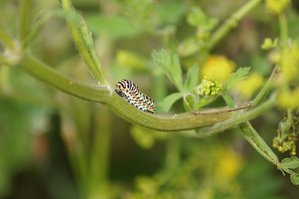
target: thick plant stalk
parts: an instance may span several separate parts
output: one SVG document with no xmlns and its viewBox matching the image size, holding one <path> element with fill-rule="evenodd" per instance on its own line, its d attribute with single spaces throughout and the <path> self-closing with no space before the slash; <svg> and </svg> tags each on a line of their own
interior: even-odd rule
<svg viewBox="0 0 299 199">
<path fill-rule="evenodd" d="M 209 127 L 205 127 L 197 130 L 197 133 L 198 137 L 206 137 L 214 135 L 222 132 L 230 128 L 233 128 L 244 122 L 248 121 L 255 118 L 256 117 L 263 114 L 266 111 L 271 109 L 275 104 L 275 100 L 276 100 L 275 96 L 272 96 L 272 97 L 259 106 L 253 109 L 246 112 L 242 112 L 235 116 L 222 122 L 220 122 L 213 126 Z"/>
<path fill-rule="evenodd" d="M 110 89 L 104 86 L 93 86 L 85 84 L 69 78 L 61 74 L 37 59 L 27 53 L 20 61 L 22 68 L 36 78 L 48 83 L 65 92 L 86 100 L 95 102 L 99 102 L 110 108 L 112 112 L 130 122 L 144 127 L 164 131 L 176 131 L 193 129 L 195 128 L 212 125 L 231 118 L 238 118 L 240 111 L 238 109 L 231 111 L 228 109 L 224 112 L 222 108 L 218 109 L 206 110 L 195 115 L 193 113 L 167 114 L 151 114 L 140 111 L 125 101 L 115 93 L 111 94 Z M 264 108 L 261 111 L 253 112 L 252 116 L 249 116 L 245 119 L 251 119 L 264 112 Z M 195 132 L 193 135 L 198 136 Z M 255 110 L 258 110 L 258 106 Z M 244 122 L 243 120 L 239 122 Z"/>
</svg>

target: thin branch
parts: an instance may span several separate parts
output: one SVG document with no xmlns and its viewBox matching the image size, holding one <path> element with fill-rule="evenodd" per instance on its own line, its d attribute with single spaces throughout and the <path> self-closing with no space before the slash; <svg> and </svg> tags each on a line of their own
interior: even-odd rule
<svg viewBox="0 0 299 199">
<path fill-rule="evenodd" d="M 9 35 L 2 25 L 0 23 L 0 41 L 2 41 L 5 46 L 6 47 L 11 50 L 12 49 L 14 48 L 14 42 L 13 38 Z"/>
<path fill-rule="evenodd" d="M 267 81 L 257 95 L 253 101 L 252 106 L 253 104 L 253 107 L 257 106 L 261 101 L 262 103 L 262 100 L 268 96 L 273 86 L 273 81 L 277 74 L 277 66 L 275 66 L 274 69 L 273 69 L 271 74 Z"/>
<path fill-rule="evenodd" d="M 208 110 L 204 110 L 193 112 L 192 112 L 194 115 L 203 114 L 219 113 L 224 112 L 231 112 L 241 110 L 247 109 L 251 108 L 253 103 L 251 102 L 247 103 L 247 104 L 232 108 L 226 108 L 228 107 L 222 108 L 209 108 Z"/>
<path fill-rule="evenodd" d="M 281 13 L 278 18 L 279 20 L 280 37 L 280 43 L 284 46 L 288 45 L 287 44 L 288 36 L 288 26 L 286 17 L 284 13 Z"/>
<path fill-rule="evenodd" d="M 54 86 L 59 89 L 67 93 L 88 101 L 99 102 L 105 104 L 109 101 L 111 97 L 110 95 L 110 91 L 107 87 L 103 86 L 97 86 L 97 87 L 85 84 L 86 83 L 79 82 L 68 77 L 58 72 L 51 67 L 37 59 L 31 55 L 25 54 L 19 62 L 23 69 L 24 69 L 29 73 L 35 77 Z"/>
<path fill-rule="evenodd" d="M 202 128 L 197 130 L 197 137 L 206 137 L 214 135 L 224 131 L 230 128 L 236 127 L 239 124 L 247 121 L 257 117 L 257 116 L 262 115 L 266 111 L 272 108 L 275 104 L 275 95 L 272 96 L 272 97 L 265 102 L 259 106 L 253 109 L 246 112 L 242 112 L 227 120 L 218 123 L 213 126 L 209 127 Z"/>
<path fill-rule="evenodd" d="M 66 13 L 67 22 L 71 32 L 73 39 L 73 40 L 79 51 L 83 59 L 87 65 L 90 71 L 99 84 L 101 84 L 108 85 L 108 84 L 104 76 L 102 66 L 97 55 L 91 34 L 92 33 L 88 30 L 86 22 L 82 19 L 82 18 L 73 8 L 70 0 L 62 0 L 62 7 Z"/>
<path fill-rule="evenodd" d="M 0 55 L 0 66 L 3 65 L 7 65 L 7 66 L 12 64 L 6 56 Z"/>
<path fill-rule="evenodd" d="M 106 86 L 91 86 L 72 79 L 61 74 L 52 68 L 33 57 L 33 56 L 26 54 L 20 62 L 23 69 L 35 77 L 54 86 L 55 87 L 65 92 L 88 101 L 99 102 L 110 108 L 115 114 L 132 123 L 145 127 L 158 130 L 167 131 L 175 131 L 192 129 L 210 125 L 235 117 L 239 111 L 225 111 L 221 108 L 218 113 L 215 108 L 211 113 L 209 113 L 195 115 L 191 113 L 183 113 L 170 115 L 160 114 L 151 114 L 140 111 L 113 92 L 112 95 L 110 91 Z"/>
<path fill-rule="evenodd" d="M 20 40 L 23 42 L 29 32 L 30 24 L 30 14 L 31 4 L 31 0 L 22 0 L 20 3 L 20 7 L 19 24 L 19 32 Z"/>
<path fill-rule="evenodd" d="M 235 27 L 236 27 L 237 23 L 251 10 L 261 2 L 263 0 L 250 0 L 241 8 L 234 14 L 221 25 L 214 33 L 209 41 L 207 45 L 208 49 L 212 49 L 229 31 Z"/>
<path fill-rule="evenodd" d="M 267 144 L 260 136 L 252 126 L 250 123 L 251 122 L 245 122 L 240 125 L 239 125 L 243 135 L 250 144 L 265 158 L 269 161 L 276 165 L 280 164 L 279 163 L 279 160 L 277 156 L 276 155 Z"/>
</svg>

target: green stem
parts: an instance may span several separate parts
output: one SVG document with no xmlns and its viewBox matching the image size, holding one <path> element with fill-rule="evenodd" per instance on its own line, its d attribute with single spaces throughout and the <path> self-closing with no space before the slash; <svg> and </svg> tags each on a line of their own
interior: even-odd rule
<svg viewBox="0 0 299 199">
<path fill-rule="evenodd" d="M 35 17 L 34 22 L 33 20 L 32 25 L 30 29 L 30 32 L 27 34 L 22 43 L 24 48 L 25 48 L 31 44 L 29 43 L 33 43 L 32 42 L 36 37 L 40 31 L 46 23 L 53 15 L 53 13 L 49 11 L 45 12 L 47 13 L 41 13 Z"/>
<path fill-rule="evenodd" d="M 225 130 L 235 127 L 241 123 L 248 121 L 262 114 L 273 107 L 275 103 L 275 96 L 272 96 L 271 98 L 259 106 L 249 111 L 242 113 L 224 121 L 216 124 L 214 126 L 202 128 L 197 130 L 197 137 L 206 137 L 214 135 L 224 131 Z"/>
<path fill-rule="evenodd" d="M 281 43 L 283 46 L 287 45 L 288 33 L 288 27 L 286 17 L 284 13 L 283 13 L 279 15 L 279 20 L 280 36 Z"/>
<path fill-rule="evenodd" d="M 101 84 L 108 85 L 108 84 L 103 74 L 102 66 L 97 55 L 91 34 L 87 27 L 86 23 L 83 19 L 73 8 L 70 0 L 62 0 L 62 6 L 64 10 L 67 14 L 67 22 L 71 32 L 73 39 L 73 40 L 79 51 L 82 57 L 89 68 L 94 77 L 98 82 L 98 84 Z"/>
<path fill-rule="evenodd" d="M 27 36 L 28 32 L 29 34 L 30 22 L 30 14 L 31 0 L 21 0 L 20 10 L 19 21 L 19 32 L 20 40 L 23 42 Z"/>
<path fill-rule="evenodd" d="M 236 115 L 239 110 L 227 111 L 223 111 L 223 109 L 213 109 L 212 113 L 205 110 L 203 115 L 200 111 L 197 115 L 190 113 L 183 113 L 170 115 L 160 114 L 150 114 L 141 111 L 129 104 L 115 93 L 111 93 L 110 89 L 104 86 L 97 86 L 97 87 L 88 85 L 69 78 L 61 74 L 53 69 L 30 55 L 26 54 L 20 61 L 23 69 L 33 76 L 45 82 L 46 82 L 63 91 L 70 94 L 89 101 L 100 102 L 108 107 L 117 115 L 132 123 L 153 129 L 164 131 L 175 131 L 192 129 L 205 126 L 211 125 L 230 118 Z"/>
<path fill-rule="evenodd" d="M 165 131 L 175 131 L 192 129 L 219 123 L 215 127 L 204 128 L 209 132 L 202 135 L 206 136 L 214 134 L 222 129 L 223 130 L 234 126 L 240 123 L 258 116 L 273 106 L 275 101 L 274 97 L 270 98 L 267 102 L 250 111 L 246 112 L 241 115 L 236 114 L 241 110 L 235 109 L 224 111 L 221 109 L 214 109 L 211 111 L 198 112 L 196 115 L 191 113 L 185 113 L 170 115 L 149 114 L 138 110 L 114 93 L 111 94 L 109 89 L 106 87 L 92 87 L 82 83 L 80 83 L 61 74 L 29 55 L 25 55 L 21 61 L 23 69 L 37 78 L 50 84 L 61 90 L 70 94 L 89 101 L 99 102 L 106 105 L 115 113 L 119 116 L 131 122 L 148 128 Z"/>
<path fill-rule="evenodd" d="M 167 144 L 165 162 L 165 167 L 166 169 L 170 169 L 177 168 L 180 161 L 180 141 L 177 136 L 173 136 L 169 138 L 166 144 Z"/>
<path fill-rule="evenodd" d="M 110 127 L 111 126 L 110 119 L 110 113 L 100 112 L 96 111 L 95 114 L 95 129 L 93 133 L 93 138 L 91 146 L 92 146 L 90 163 L 90 172 L 91 190 L 90 195 L 91 193 L 91 198 L 107 198 L 105 188 L 108 183 L 108 174 L 110 139 L 110 132 L 111 134 Z"/>
<path fill-rule="evenodd" d="M 0 66 L 0 89 L 2 92 L 7 94 L 11 92 L 10 77 L 10 68 L 6 66 Z"/>
<path fill-rule="evenodd" d="M 8 66 L 12 64 L 8 59 L 7 56 L 0 55 L 0 66 Z"/>
<path fill-rule="evenodd" d="M 74 176 L 76 179 L 77 184 L 78 182 L 78 187 L 80 191 L 81 198 L 85 198 L 87 197 L 89 188 L 87 183 L 89 179 L 88 178 L 87 172 L 88 170 L 86 162 L 86 154 L 82 151 L 71 149 L 70 148 L 67 150 L 68 154 L 68 158 L 71 163 L 72 169 L 73 174 L 74 172 Z"/>
<path fill-rule="evenodd" d="M 262 0 L 250 0 L 241 8 L 234 14 L 221 25 L 214 33 L 209 41 L 207 45 L 208 49 L 212 49 L 230 30 L 234 28 L 241 19 L 251 10 L 259 4 Z"/>
<path fill-rule="evenodd" d="M 14 43 L 13 39 L 6 31 L 2 25 L 0 25 L 0 41 L 2 41 L 5 46 L 6 47 L 10 49 L 13 49 L 14 47 Z"/>
<path fill-rule="evenodd" d="M 273 163 L 274 165 L 278 165 L 279 163 L 278 157 L 276 155 L 267 144 L 260 136 L 252 126 L 250 123 L 251 122 L 246 122 L 239 125 L 242 132 L 247 141 L 265 158 L 269 161 Z"/>
<path fill-rule="evenodd" d="M 21 60 L 20 63 L 25 70 L 32 75 L 37 78 L 52 85 L 61 90 L 67 93 L 86 100 L 90 101 L 99 102 L 105 104 L 111 99 L 110 92 L 107 87 L 103 86 L 96 86 L 98 87 L 88 85 L 70 78 L 58 72 L 49 66 L 30 55 L 26 54 Z"/>
<path fill-rule="evenodd" d="M 267 81 L 262 88 L 255 98 L 252 102 L 253 107 L 257 106 L 261 101 L 265 99 L 265 98 L 270 92 L 273 86 L 273 81 L 276 75 L 277 71 L 277 67 L 276 65 L 274 69 L 273 69 L 271 74 Z"/>
<path fill-rule="evenodd" d="M 67 152 L 68 158 L 71 162 L 72 170 L 78 184 L 78 188 L 80 189 L 80 193 L 82 198 L 86 198 L 86 196 L 89 192 L 89 185 L 88 183 L 90 179 L 88 173 L 89 170 L 88 165 L 88 156 L 86 150 L 86 145 L 89 146 L 89 145 L 83 137 L 82 134 L 86 135 L 89 129 L 89 118 L 89 114 L 88 109 L 85 108 L 83 101 L 76 98 L 70 98 L 68 102 L 69 107 L 66 110 L 66 107 L 58 107 L 59 112 L 62 119 L 62 126 L 63 132 L 62 130 L 62 135 L 64 142 L 68 149 Z M 85 118 L 81 116 L 87 116 L 86 120 Z M 73 106 L 74 108 L 69 109 Z M 84 111 L 82 114 L 82 110 Z M 63 130 L 66 129 L 66 131 Z"/>
</svg>

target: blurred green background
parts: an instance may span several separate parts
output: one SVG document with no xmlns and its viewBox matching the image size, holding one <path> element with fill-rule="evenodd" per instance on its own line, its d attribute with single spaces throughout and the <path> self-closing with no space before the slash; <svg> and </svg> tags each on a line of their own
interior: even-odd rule
<svg viewBox="0 0 299 199">
<path fill-rule="evenodd" d="M 298 197 L 299 190 L 270 163 L 261 157 L 242 137 L 236 128 L 222 134 L 204 139 L 194 139 L 171 133 L 154 131 L 135 126 L 115 116 L 105 106 L 84 101 L 63 93 L 37 80 L 20 70 L 1 66 L 0 71 L 0 199 L 32 199 L 121 198 L 125 199 L 138 198 L 181 198 L 220 199 L 224 198 L 257 199 L 289 199 Z M 98 52 L 108 80 L 112 84 L 124 78 L 134 80 L 142 90 L 158 102 L 176 89 L 153 63 L 151 57 L 152 50 L 168 47 L 181 46 L 180 57 L 185 70 L 201 56 L 190 56 L 184 47 L 186 39 L 197 34 L 196 29 L 186 19 L 192 8 L 199 7 L 210 17 L 216 17 L 220 23 L 248 1 L 244 0 L 185 0 L 73 0 L 74 7 L 82 14 L 92 32 Z M 61 17 L 59 2 L 54 0 L 31 0 L 30 13 L 33 23 L 49 12 L 53 16 L 48 19 L 29 48 L 32 53 L 61 72 L 79 80 L 95 84 L 77 51 L 63 17 Z M 252 66 L 252 70 L 260 77 L 267 77 L 271 71 L 271 65 L 265 52 L 259 49 L 264 37 L 275 37 L 278 33 L 277 19 L 266 10 L 263 2 L 241 21 L 235 29 L 218 44 L 213 53 L 222 57 L 224 65 L 228 59 L 233 61 L 235 66 Z M 0 0 L 0 23 L 16 38 L 19 26 L 17 21 L 21 1 L 13 0 Z M 274 136 L 282 114 L 279 110 L 272 110 L 252 122 L 270 146 Z M 299 1 L 293 1 L 288 16 L 289 36 L 299 41 Z M 178 101 L 174 106 L 171 112 L 183 112 L 182 102 Z M 244 94 L 244 102 L 254 94 Z M 281 158 L 289 154 L 280 154 Z M 261 85 L 264 80 L 260 78 Z"/>
</svg>

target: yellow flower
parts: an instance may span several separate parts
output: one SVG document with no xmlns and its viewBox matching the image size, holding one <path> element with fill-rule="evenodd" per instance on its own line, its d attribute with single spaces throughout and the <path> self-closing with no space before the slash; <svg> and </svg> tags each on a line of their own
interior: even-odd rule
<svg viewBox="0 0 299 199">
<path fill-rule="evenodd" d="M 222 88 L 222 84 L 218 83 L 218 82 L 206 79 L 206 77 L 203 77 L 205 78 L 201 81 L 200 86 L 200 91 L 201 95 L 206 96 L 215 96 L 219 94 L 221 92 Z"/>
<path fill-rule="evenodd" d="M 240 94 L 241 96 L 245 98 L 249 98 L 260 88 L 261 88 L 264 82 L 264 80 L 262 76 L 256 73 L 251 73 L 246 79 L 239 81 L 235 88 Z"/>
<path fill-rule="evenodd" d="M 217 166 L 215 170 L 215 176 L 220 179 L 218 180 L 223 180 L 228 181 L 234 179 L 237 175 L 241 169 L 243 165 L 243 160 L 241 156 L 237 154 L 234 150 L 230 148 L 226 148 L 224 149 L 222 148 L 220 154 L 221 152 L 220 158 L 217 164 Z"/>
<path fill-rule="evenodd" d="M 281 73 L 282 81 L 286 83 L 290 83 L 290 82 L 295 80 L 299 80 L 299 50 L 298 46 L 294 43 L 293 44 L 290 48 L 286 48 L 282 50 L 280 59 L 281 69 Z"/>
<path fill-rule="evenodd" d="M 286 6 L 290 3 L 290 0 L 266 0 L 266 8 L 268 9 L 275 14 L 280 14 L 284 11 Z"/>
<path fill-rule="evenodd" d="M 223 56 L 216 55 L 212 55 L 208 57 L 205 63 L 202 68 L 201 75 L 201 77 L 205 77 L 212 80 L 216 81 L 220 83 L 224 83 L 230 76 L 233 71 L 234 71 L 235 67 L 235 66 L 234 62 L 230 61 L 230 60 Z"/>
<path fill-rule="evenodd" d="M 288 89 L 284 89 L 279 92 L 277 100 L 278 106 L 279 106 L 286 109 L 290 108 L 291 109 L 299 108 L 299 87 L 296 88 L 296 89 L 292 91 Z"/>
</svg>

